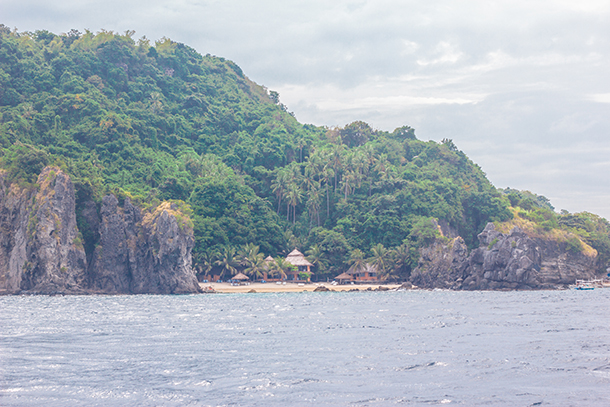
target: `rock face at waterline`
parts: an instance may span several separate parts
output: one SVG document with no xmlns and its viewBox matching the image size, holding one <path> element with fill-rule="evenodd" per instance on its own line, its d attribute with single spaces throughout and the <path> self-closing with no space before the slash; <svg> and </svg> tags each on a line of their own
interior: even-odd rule
<svg viewBox="0 0 610 407">
<path fill-rule="evenodd" d="M 91 287 L 102 292 L 111 293 L 136 293 L 177 294 L 199 292 L 199 286 L 191 266 L 191 253 L 194 243 L 192 231 L 186 224 L 180 224 L 178 210 L 175 204 L 163 203 L 153 211 L 143 215 L 139 209 L 131 204 L 130 200 L 126 198 L 122 210 L 118 205 L 118 201 L 114 195 L 108 195 L 103 198 L 100 214 L 101 218 L 99 231 L 100 239 L 92 260 L 89 273 Z"/>
<path fill-rule="evenodd" d="M 0 293 L 62 294 L 97 293 L 146 293 L 167 294 L 192 293 L 200 290 L 191 266 L 191 250 L 193 246 L 193 233 L 174 204 L 163 203 L 153 210 L 143 213 L 126 199 L 123 210 L 119 208 L 117 199 L 111 195 L 104 197 L 99 217 L 94 203 L 87 204 L 82 213 L 98 239 L 90 264 L 88 264 L 82 239 L 77 228 L 74 187 L 68 175 L 56 167 L 47 167 L 41 173 L 35 186 L 24 187 L 8 183 L 5 172 L 0 172 Z"/>
<path fill-rule="evenodd" d="M 575 252 L 568 250 L 564 242 L 530 236 L 516 226 L 507 235 L 496 231 L 493 224 L 489 223 L 478 237 L 481 246 L 469 253 L 465 243 L 461 237 L 455 238 L 447 244 L 439 240 L 432 245 L 422 250 L 418 266 L 412 273 L 412 283 L 425 288 L 444 288 L 474 290 L 483 289 L 545 289 L 563 287 L 573 283 L 577 279 L 594 279 L 596 254 L 579 251 Z"/>
<path fill-rule="evenodd" d="M 86 278 L 86 267 L 85 252 L 76 227 L 74 188 L 68 176 L 57 168 L 46 167 L 37 179 L 38 190 L 7 184 L 5 173 L 0 173 L 0 225 L 2 232 L 0 236 L 0 290 L 12 293 L 23 291 L 46 294 L 69 292 L 82 292 Z"/>
</svg>

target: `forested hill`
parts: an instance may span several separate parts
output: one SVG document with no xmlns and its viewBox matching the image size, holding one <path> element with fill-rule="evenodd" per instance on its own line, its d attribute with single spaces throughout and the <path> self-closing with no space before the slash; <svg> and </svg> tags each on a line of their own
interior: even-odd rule
<svg viewBox="0 0 610 407">
<path fill-rule="evenodd" d="M 77 190 L 77 204 L 92 199 L 99 204 L 104 194 L 113 193 L 122 201 L 126 196 L 143 208 L 166 200 L 181 200 L 190 206 L 196 242 L 193 254 L 195 268 L 203 272 L 227 266 L 239 250 L 259 248 L 261 254 L 275 256 L 299 247 L 316 265 L 317 276 L 331 275 L 363 260 L 378 264 L 378 269 L 387 275 L 407 276 L 417 259 L 417 249 L 439 236 L 438 223 L 452 227 L 472 248 L 487 221 L 507 221 L 516 216 L 528 217 L 549 228 L 559 227 L 561 216 L 517 191 L 500 192 L 486 179 L 485 174 L 448 140 L 438 143 L 417 140 L 413 129 L 406 125 L 391 132 L 376 130 L 361 121 L 337 129 L 300 124 L 280 101 L 278 94 L 250 81 L 236 64 L 222 58 L 200 54 L 186 45 L 164 39 L 152 43 L 145 39 L 133 40 L 133 33 L 74 31 L 59 35 L 45 31 L 17 32 L 0 25 L 0 161 L 10 180 L 31 188 L 44 165 L 58 165 L 71 176 Z M 569 228 L 591 235 L 587 228 L 604 228 L 593 241 L 606 233 L 607 223 L 594 215 L 571 215 Z M 76 214 L 88 254 L 97 243 L 82 215 Z M 510 209 L 521 205 L 520 212 Z"/>
</svg>

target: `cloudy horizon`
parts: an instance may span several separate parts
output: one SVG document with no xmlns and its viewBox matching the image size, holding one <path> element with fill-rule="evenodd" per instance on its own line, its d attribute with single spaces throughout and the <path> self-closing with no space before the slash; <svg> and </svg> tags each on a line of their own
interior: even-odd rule
<svg viewBox="0 0 610 407">
<path fill-rule="evenodd" d="M 610 63 L 610 4 L 606 1 L 436 1 L 426 2 L 386 0 L 370 1 L 257 1 L 182 0 L 169 3 L 157 0 L 124 2 L 99 0 L 43 2 L 39 0 L 0 1 L 4 24 L 20 31 L 48 30 L 59 34 L 74 29 L 136 31 L 134 38 L 145 36 L 153 41 L 165 37 L 187 44 L 203 54 L 209 53 L 235 61 L 250 79 L 280 93 L 281 99 L 302 123 L 339 127 L 359 119 L 375 128 L 390 131 L 402 125 L 411 125 L 421 140 L 450 139 L 486 172 L 493 185 L 528 190 L 548 197 L 557 210 L 590 211 L 610 219 L 610 186 L 606 176 L 610 169 L 610 79 L 607 74 Z"/>
</svg>

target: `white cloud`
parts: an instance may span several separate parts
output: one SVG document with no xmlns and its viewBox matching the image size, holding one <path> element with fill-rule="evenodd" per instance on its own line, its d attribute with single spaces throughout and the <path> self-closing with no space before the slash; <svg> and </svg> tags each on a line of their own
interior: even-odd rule
<svg viewBox="0 0 610 407">
<path fill-rule="evenodd" d="M 589 97 L 588 98 L 593 101 L 599 103 L 610 103 L 610 93 L 605 93 L 603 94 L 597 94 L 589 95 Z"/>
<path fill-rule="evenodd" d="M 436 46 L 435 53 L 435 58 L 431 60 L 421 59 L 417 59 L 417 64 L 423 66 L 441 64 L 453 64 L 459 61 L 464 55 L 458 48 L 456 45 L 451 44 L 448 42 L 442 41 Z"/>
</svg>

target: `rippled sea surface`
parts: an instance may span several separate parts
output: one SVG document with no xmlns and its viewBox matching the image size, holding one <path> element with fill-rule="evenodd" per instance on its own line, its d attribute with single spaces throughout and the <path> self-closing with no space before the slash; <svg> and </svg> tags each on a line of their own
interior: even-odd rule
<svg viewBox="0 0 610 407">
<path fill-rule="evenodd" d="M 393 292 L 250 294 L 173 296 L 75 296 L 71 297 L 21 296 L 0 297 L 0 406 L 364 406 L 411 405 L 610 406 L 610 288 L 591 291 L 473 292 L 423 291 Z"/>
</svg>

